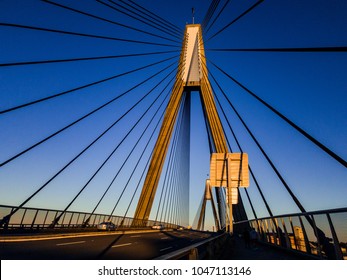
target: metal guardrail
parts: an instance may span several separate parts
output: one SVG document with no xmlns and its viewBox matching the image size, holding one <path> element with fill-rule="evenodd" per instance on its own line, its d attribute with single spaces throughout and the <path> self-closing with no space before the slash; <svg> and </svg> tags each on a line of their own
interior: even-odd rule
<svg viewBox="0 0 347 280">
<path fill-rule="evenodd" d="M 120 227 L 125 228 L 144 227 L 143 222 L 135 223 L 133 218 L 120 216 L 111 216 L 104 214 L 93 214 L 86 212 L 82 212 L 66 211 L 61 218 L 58 224 L 53 225 L 55 229 L 61 229 L 96 228 L 99 223 L 106 221 L 110 221 Z M 0 228 L 5 228 L 9 230 L 21 229 L 26 230 L 39 230 L 51 228 L 52 223 L 62 212 L 61 210 L 57 210 L 37 208 L 23 207 L 13 214 L 6 225 L 0 226 Z M 0 220 L 10 214 L 16 207 L 5 205 L 0 205 Z M 150 227 L 156 224 L 161 224 L 167 228 L 175 228 L 178 226 L 171 223 L 167 223 L 150 220 L 145 223 L 145 227 Z M 138 226 L 134 226 L 134 224 L 138 224 Z"/>
<path fill-rule="evenodd" d="M 215 257 L 215 255 L 220 253 L 221 249 L 225 244 L 225 240 L 228 236 L 228 234 L 224 233 L 219 235 L 211 237 L 205 240 L 169 253 L 154 259 L 155 260 L 169 260 L 188 259 L 192 260 L 201 259 L 205 259 L 211 257 Z"/>
<path fill-rule="evenodd" d="M 255 229 L 258 235 L 258 241 L 288 250 L 302 253 L 310 255 L 320 259 L 343 259 L 347 260 L 347 208 L 340 208 L 334 209 L 293 214 L 281 215 L 238 222 L 234 224 L 244 228 L 251 228 Z"/>
</svg>

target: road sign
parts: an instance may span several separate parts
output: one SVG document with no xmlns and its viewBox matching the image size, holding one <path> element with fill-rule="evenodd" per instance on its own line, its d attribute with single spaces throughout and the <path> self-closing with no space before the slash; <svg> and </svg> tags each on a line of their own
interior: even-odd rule
<svg viewBox="0 0 347 280">
<path fill-rule="evenodd" d="M 248 155 L 244 153 L 213 153 L 211 157 L 210 166 L 210 182 L 211 186 L 216 187 L 248 187 L 249 185 L 248 159 Z"/>
</svg>

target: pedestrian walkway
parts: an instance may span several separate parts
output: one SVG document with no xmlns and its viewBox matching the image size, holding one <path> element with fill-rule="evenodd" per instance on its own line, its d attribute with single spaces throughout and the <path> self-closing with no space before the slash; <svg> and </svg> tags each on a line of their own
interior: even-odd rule
<svg viewBox="0 0 347 280">
<path fill-rule="evenodd" d="M 313 259 L 308 256 L 301 254 L 297 254 L 280 248 L 272 247 L 272 246 L 257 242 L 254 246 L 246 246 L 245 242 L 243 238 L 238 236 L 234 236 L 227 242 L 230 242 L 230 246 L 225 246 L 225 250 L 218 259 L 227 260 L 298 260 Z"/>
</svg>

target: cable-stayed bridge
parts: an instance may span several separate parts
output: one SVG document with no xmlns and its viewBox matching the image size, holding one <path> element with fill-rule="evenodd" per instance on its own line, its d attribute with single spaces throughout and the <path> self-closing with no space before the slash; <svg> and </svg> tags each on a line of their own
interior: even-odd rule
<svg viewBox="0 0 347 280">
<path fill-rule="evenodd" d="M 55 249 L 76 244 L 69 258 L 95 258 L 155 258 L 170 252 L 186 252 L 193 258 L 197 248 L 207 246 L 202 240 L 217 244 L 225 231 L 239 241 L 254 227 L 260 242 L 315 258 L 342 259 L 346 258 L 346 146 L 346 82 L 343 70 L 346 60 L 346 42 L 342 32 L 344 3 L 292 4 L 281 4 L 270 1 L 216 1 L 187 9 L 166 3 L 151 7 L 146 2 L 101 0 L 72 4 L 67 1 L 30 1 L 22 4 L 4 1 L 0 25 L 4 43 L 1 47 L 1 119 L 2 135 L 0 173 L 1 179 L 0 224 L 6 246 L 17 246 L 7 258 L 14 258 L 28 239 L 14 238 L 14 234 L 33 234 L 44 240 L 55 240 L 57 233 L 73 235 L 74 239 L 53 244 Z M 118 228 L 91 252 L 83 252 L 83 246 L 94 241 L 96 225 L 109 220 Z M 64 253 L 53 251 L 43 255 L 47 258 L 64 258 Z M 91 235 L 92 241 L 76 239 L 81 235 Z M 153 254 L 136 255 L 139 250 L 143 252 L 154 250 Z M 151 227 L 159 225 L 166 230 L 159 232 Z M 138 234 L 149 234 L 133 242 Z M 133 256 L 127 248 L 135 244 Z M 35 246 L 25 251 L 40 251 Z M 114 254 L 113 249 L 124 250 Z M 329 11 L 323 16 L 320 11 Z"/>
</svg>

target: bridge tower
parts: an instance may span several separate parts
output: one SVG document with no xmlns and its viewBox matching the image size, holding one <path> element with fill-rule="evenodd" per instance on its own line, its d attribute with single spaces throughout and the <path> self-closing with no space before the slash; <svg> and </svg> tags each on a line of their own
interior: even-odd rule
<svg viewBox="0 0 347 280">
<path fill-rule="evenodd" d="M 186 26 L 175 82 L 169 102 L 166 109 L 163 121 L 154 150 L 134 216 L 134 223 L 137 225 L 145 225 L 149 218 L 152 206 L 163 166 L 173 132 L 174 127 L 178 113 L 181 99 L 184 93 L 190 94 L 193 91 L 199 91 L 201 98 L 204 112 L 207 118 L 208 126 L 212 142 L 211 153 L 227 154 L 229 152 L 221 121 L 218 114 L 211 86 L 208 77 L 201 25 L 199 24 L 190 24 Z M 241 199 L 239 203 L 233 206 L 234 219 L 243 220 L 247 219 Z M 220 200 L 217 194 L 217 200 L 219 211 L 222 207 Z M 217 219 L 217 215 L 213 216 Z"/>
</svg>

